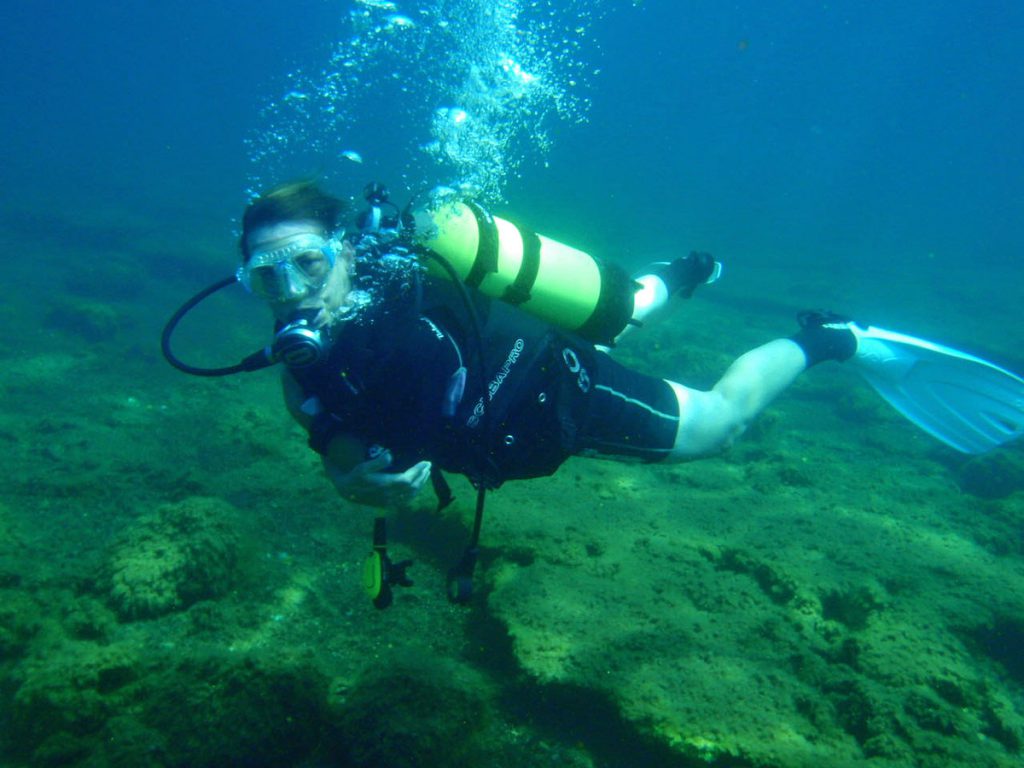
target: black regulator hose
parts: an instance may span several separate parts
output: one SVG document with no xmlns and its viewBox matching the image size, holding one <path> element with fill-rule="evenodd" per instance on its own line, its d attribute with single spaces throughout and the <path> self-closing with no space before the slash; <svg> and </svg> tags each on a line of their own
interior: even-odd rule
<svg viewBox="0 0 1024 768">
<path fill-rule="evenodd" d="M 204 368 L 188 365 L 175 356 L 171 349 L 170 340 L 180 320 L 197 305 L 214 293 L 237 282 L 237 277 L 232 275 L 218 281 L 204 289 L 189 299 L 175 312 L 164 326 L 161 337 L 161 350 L 168 363 L 182 372 L 195 376 L 212 377 L 226 376 L 242 372 L 251 372 L 274 365 L 269 349 L 263 349 L 245 358 L 238 364 L 217 368 Z"/>
<path fill-rule="evenodd" d="M 459 561 L 447 572 L 447 592 L 450 603 L 465 604 L 471 599 L 473 592 L 473 576 L 479 553 L 479 541 L 481 533 L 488 482 L 483 475 L 476 485 L 477 494 L 473 526 L 470 539 Z M 472 337 L 475 343 L 479 363 L 478 375 L 482 396 L 482 410 L 481 423 L 484 447 L 483 456 L 489 450 L 492 425 L 489 404 L 489 392 L 484 357 L 484 346 L 480 319 L 469 293 L 450 262 L 439 254 L 426 250 L 422 254 L 432 259 L 444 270 L 457 289 L 466 309 L 470 321 Z"/>
</svg>

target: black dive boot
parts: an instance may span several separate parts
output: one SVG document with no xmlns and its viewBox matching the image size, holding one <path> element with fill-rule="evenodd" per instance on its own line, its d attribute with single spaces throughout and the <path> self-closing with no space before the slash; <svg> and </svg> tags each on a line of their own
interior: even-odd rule
<svg viewBox="0 0 1024 768">
<path fill-rule="evenodd" d="M 714 259 L 710 254 L 693 251 L 688 256 L 677 258 L 670 262 L 663 262 L 652 265 L 644 272 L 657 276 L 666 286 L 669 296 L 678 295 L 689 299 L 698 286 L 715 282 L 722 275 L 722 264 Z"/>
<path fill-rule="evenodd" d="M 807 360 L 808 368 L 820 362 L 831 360 L 844 362 L 852 357 L 857 352 L 858 340 L 851 328 L 855 323 L 849 318 L 829 311 L 815 310 L 806 310 L 799 313 L 797 318 L 802 330 L 789 338 L 801 347 Z"/>
</svg>

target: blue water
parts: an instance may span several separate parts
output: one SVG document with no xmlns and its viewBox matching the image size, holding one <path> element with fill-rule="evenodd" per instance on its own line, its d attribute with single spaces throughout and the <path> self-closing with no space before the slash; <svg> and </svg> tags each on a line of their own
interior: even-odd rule
<svg viewBox="0 0 1024 768">
<path fill-rule="evenodd" d="M 587 125 L 555 124 L 548 168 L 530 161 L 504 191 L 513 208 L 526 211 L 540 229 L 553 200 L 569 200 L 590 229 L 608 228 L 615 246 L 629 228 L 640 245 L 665 237 L 665 222 L 687 242 L 734 253 L 765 251 L 805 258 L 887 260 L 922 254 L 984 266 L 1014 263 L 1024 244 L 1024 147 L 1018 130 L 1024 113 L 1023 7 L 1014 2 L 877 4 L 788 2 L 720 4 L 650 0 L 607 4 L 605 19 L 596 21 L 578 59 L 602 71 L 588 85 L 592 107 Z M 244 145 L 266 100 L 283 94 L 287 72 L 325 67 L 333 45 L 343 36 L 351 3 L 303 0 L 287 3 L 62 3 L 46 0 L 8 8 L 0 48 L 4 115 L 0 148 L 7 198 L 30 196 L 70 205 L 107 197 L 161 218 L 167 205 L 207 208 L 230 219 L 242 203 L 250 163 Z M 388 132 L 387 104 L 367 121 Z"/>
<path fill-rule="evenodd" d="M 732 250 L 755 248 L 770 240 L 780 251 L 884 260 L 919 251 L 991 263 L 1010 262 L 1020 252 L 1024 147 L 1018 134 L 1024 101 L 1019 87 L 1024 61 L 1019 46 L 1024 10 L 1014 3 L 902 3 L 897 5 L 799 2 L 730 4 L 711 13 L 706 3 L 648 4 L 647 12 L 616 15 L 616 35 L 607 39 L 608 74 L 594 118 L 594 140 L 623 154 L 611 184 L 635 199 L 648 184 L 658 191 L 661 213 L 677 210 L 686 229 Z"/>
</svg>

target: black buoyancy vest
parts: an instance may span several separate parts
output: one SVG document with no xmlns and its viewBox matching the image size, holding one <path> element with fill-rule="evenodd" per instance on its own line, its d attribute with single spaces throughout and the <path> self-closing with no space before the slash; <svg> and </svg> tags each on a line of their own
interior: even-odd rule
<svg viewBox="0 0 1024 768">
<path fill-rule="evenodd" d="M 519 311 L 470 291 L 480 323 L 480 340 L 476 338 L 468 307 L 450 282 L 426 280 L 415 295 L 387 312 L 337 326 L 330 354 L 323 364 L 294 373 L 308 398 L 317 398 L 320 408 L 311 431 L 311 446 L 322 451 L 333 434 L 350 434 L 368 445 L 387 448 L 393 454 L 393 469 L 400 471 L 425 458 L 443 470 L 466 475 L 493 488 L 505 480 L 550 475 L 574 449 L 575 427 L 582 404 L 567 390 L 568 375 L 560 359 L 565 344 L 585 355 L 591 346 Z M 490 393 L 485 413 L 483 402 L 485 388 Z"/>
</svg>

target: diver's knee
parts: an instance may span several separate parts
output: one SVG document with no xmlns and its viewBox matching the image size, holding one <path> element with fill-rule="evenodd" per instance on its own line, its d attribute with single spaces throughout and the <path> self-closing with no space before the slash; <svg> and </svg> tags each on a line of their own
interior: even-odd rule
<svg viewBox="0 0 1024 768">
<path fill-rule="evenodd" d="M 691 390 L 670 381 L 679 401 L 679 421 L 671 456 L 679 460 L 718 453 L 728 449 L 745 430 L 747 423 L 720 392 Z"/>
</svg>

